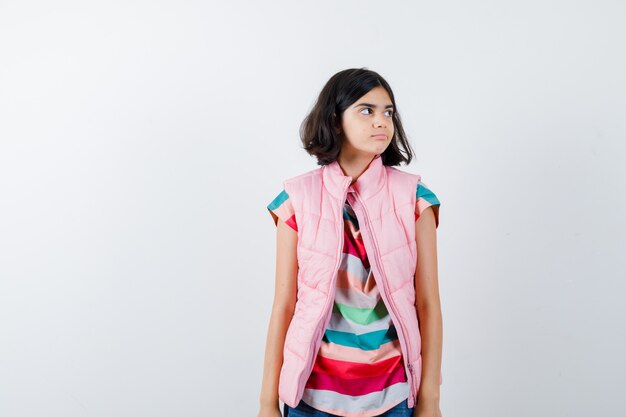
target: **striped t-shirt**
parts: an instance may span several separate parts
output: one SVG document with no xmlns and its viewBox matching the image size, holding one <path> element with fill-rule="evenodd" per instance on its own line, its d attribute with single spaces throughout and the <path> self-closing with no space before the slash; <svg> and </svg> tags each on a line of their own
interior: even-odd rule
<svg viewBox="0 0 626 417">
<path fill-rule="evenodd" d="M 381 414 L 408 398 L 410 390 L 396 329 L 378 290 L 364 246 L 356 216 L 346 199 L 343 210 L 344 228 L 344 245 L 340 267 L 337 275 L 335 298 L 329 324 L 325 330 L 312 372 L 305 386 L 303 401 L 315 409 L 337 415 L 351 417 L 369 417 Z M 297 231 L 294 211 L 287 193 L 283 189 L 267 207 L 276 223 L 280 219 Z M 415 220 L 428 206 L 433 206 L 437 227 L 439 222 L 439 200 L 423 182 L 419 181 L 416 192 Z M 354 191 L 351 185 L 348 192 Z"/>
</svg>

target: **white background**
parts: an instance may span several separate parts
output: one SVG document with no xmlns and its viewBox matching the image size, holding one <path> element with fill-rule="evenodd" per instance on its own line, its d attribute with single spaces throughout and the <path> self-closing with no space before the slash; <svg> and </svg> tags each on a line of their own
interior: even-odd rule
<svg viewBox="0 0 626 417">
<path fill-rule="evenodd" d="M 626 4 L 622 1 L 509 1 L 377 2 L 361 0 L 300 2 L 68 1 L 0 1 L 0 415 L 4 417 L 256 416 L 274 279 L 275 229 L 266 206 L 282 189 L 282 180 L 318 166 L 299 146 L 298 128 L 328 77 L 343 69 L 362 66 L 377 71 L 391 84 L 417 159 L 403 170 L 418 173 L 440 199 L 439 274 L 444 322 L 442 409 L 444 417 L 624 416 L 626 199 Z"/>
</svg>

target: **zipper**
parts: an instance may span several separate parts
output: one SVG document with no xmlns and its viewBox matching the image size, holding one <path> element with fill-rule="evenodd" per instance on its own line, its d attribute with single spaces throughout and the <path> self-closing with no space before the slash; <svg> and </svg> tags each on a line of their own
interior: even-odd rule
<svg viewBox="0 0 626 417">
<path fill-rule="evenodd" d="M 372 253 L 372 257 L 375 261 L 377 271 L 375 271 L 375 281 L 379 284 L 378 280 L 381 280 L 383 285 L 384 290 L 381 294 L 384 300 L 391 310 L 392 318 L 400 327 L 400 331 L 398 333 L 401 346 L 404 351 L 405 365 L 408 370 L 409 384 L 412 401 L 414 401 L 414 379 L 413 375 L 414 371 L 409 356 L 410 351 L 408 338 L 405 338 L 406 332 L 405 334 L 404 324 L 398 318 L 395 305 L 391 297 L 388 297 L 389 292 L 387 280 L 378 272 L 382 272 L 382 263 L 379 258 L 379 250 L 375 239 L 368 239 L 371 237 L 370 232 L 369 215 L 365 206 L 357 191 L 355 193 L 364 213 L 364 217 L 366 221 L 366 225 L 368 240 L 372 243 L 371 247 L 375 249 L 375 253 Z"/>
<path fill-rule="evenodd" d="M 331 294 L 328 298 L 325 306 L 318 322 L 325 316 L 322 328 L 318 327 L 315 332 L 313 341 L 314 351 L 313 355 L 309 353 L 307 371 L 302 373 L 298 383 L 296 404 L 300 401 L 302 397 L 306 383 L 310 375 L 320 348 L 321 342 L 321 335 L 325 330 L 330 320 L 335 296 L 337 274 L 341 264 L 344 241 L 344 234 L 345 234 L 343 222 L 343 210 L 349 187 L 353 179 L 347 178 L 344 185 L 343 197 L 340 201 L 340 221 L 338 221 L 340 233 L 340 240 L 338 252 L 338 258 L 331 281 L 331 287 L 330 285 Z"/>
</svg>

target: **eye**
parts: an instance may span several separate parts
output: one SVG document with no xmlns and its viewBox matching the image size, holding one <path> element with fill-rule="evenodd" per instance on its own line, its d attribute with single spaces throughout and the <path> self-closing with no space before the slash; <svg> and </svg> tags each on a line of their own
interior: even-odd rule
<svg viewBox="0 0 626 417">
<path fill-rule="evenodd" d="M 363 113 L 363 111 L 368 111 L 368 113 L 364 113 L 365 114 L 371 114 L 372 110 L 371 108 L 367 107 L 363 108 L 361 111 L 362 115 Z M 394 112 L 393 111 L 392 109 L 387 109 L 386 112 L 390 118 L 391 117 L 392 117 Z"/>
</svg>

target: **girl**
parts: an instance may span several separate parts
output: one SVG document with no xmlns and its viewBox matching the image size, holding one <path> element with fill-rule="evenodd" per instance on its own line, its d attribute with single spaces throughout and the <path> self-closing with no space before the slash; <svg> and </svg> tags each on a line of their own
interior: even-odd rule
<svg viewBox="0 0 626 417">
<path fill-rule="evenodd" d="M 442 323 L 437 274 L 436 231 L 439 220 L 439 200 L 417 175 L 394 168 L 402 162 L 409 163 L 413 155 L 401 123 L 393 93 L 387 82 L 376 72 L 362 68 L 344 70 L 330 78 L 303 124 L 301 134 L 304 149 L 316 158 L 321 167 L 285 181 L 283 189 L 267 207 L 277 227 L 276 282 L 274 301 L 267 338 L 259 417 L 281 417 L 278 399 L 284 402 L 283 417 L 319 416 L 373 417 L 378 416 L 440 417 L 439 400 L 441 377 Z"/>
</svg>

